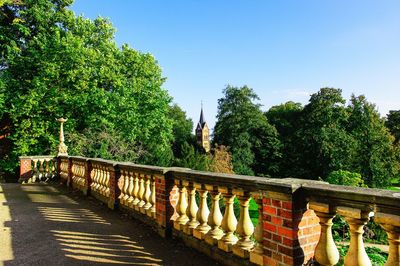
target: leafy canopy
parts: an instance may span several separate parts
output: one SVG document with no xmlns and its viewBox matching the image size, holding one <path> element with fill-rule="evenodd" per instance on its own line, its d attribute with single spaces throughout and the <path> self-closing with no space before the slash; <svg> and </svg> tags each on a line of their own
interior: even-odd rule
<svg viewBox="0 0 400 266">
<path fill-rule="evenodd" d="M 0 134 L 11 134 L 7 137 L 12 143 L 6 156 L 2 158 L 1 165 L 11 171 L 16 167 L 16 156 L 55 153 L 59 126 L 55 119 L 61 117 L 69 118 L 64 128 L 75 141 L 67 143 L 72 151 L 77 150 L 83 151 L 82 146 L 88 145 L 84 137 L 93 136 L 93 132 L 112 132 L 111 135 L 142 152 L 126 159 L 142 162 L 168 166 L 171 160 L 172 122 L 168 115 L 171 96 L 161 87 L 164 81 L 159 65 L 152 55 L 141 53 L 124 44 L 120 49 L 114 41 L 114 29 L 107 19 L 99 18 L 92 20 L 76 16 L 67 8 L 73 2 L 69 0 L 28 0 L 19 2 L 7 2 L 0 7 L 1 17 L 0 37 L 2 42 L 0 69 L 0 115 L 2 128 Z M 96 152 L 88 152 L 87 156 L 96 156 Z M 106 149 L 106 153 L 113 154 Z"/>
</svg>

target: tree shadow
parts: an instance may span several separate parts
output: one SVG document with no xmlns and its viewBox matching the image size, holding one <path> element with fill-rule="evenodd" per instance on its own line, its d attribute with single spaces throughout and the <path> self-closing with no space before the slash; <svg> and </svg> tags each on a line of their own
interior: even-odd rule
<svg viewBox="0 0 400 266">
<path fill-rule="evenodd" d="M 31 185 L 7 184 L 1 184 L 0 197 L 0 244 L 2 248 L 0 259 L 4 265 L 41 265 L 45 264 L 54 265 L 98 265 L 123 264 L 146 265 L 181 265 L 185 264 L 188 254 L 192 259 L 189 265 L 196 265 L 215 264 L 213 261 L 183 246 L 161 238 L 148 227 L 117 212 L 109 210 L 105 206 L 91 198 L 84 197 L 76 193 L 70 194 L 62 187 L 55 185 L 35 184 Z"/>
</svg>

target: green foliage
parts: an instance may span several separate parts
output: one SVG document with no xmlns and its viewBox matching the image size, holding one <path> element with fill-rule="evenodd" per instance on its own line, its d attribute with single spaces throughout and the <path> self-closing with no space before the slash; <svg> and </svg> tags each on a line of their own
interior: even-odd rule
<svg viewBox="0 0 400 266">
<path fill-rule="evenodd" d="M 305 106 L 300 119 L 300 128 L 296 131 L 295 142 L 297 144 L 294 148 L 297 154 L 302 154 L 298 173 L 302 178 L 315 179 L 321 177 L 325 178 L 330 172 L 341 169 L 350 171 L 352 164 L 354 149 L 356 144 L 354 139 L 346 130 L 346 125 L 348 118 L 348 114 L 344 105 L 345 101 L 341 95 L 341 90 L 330 88 L 322 88 L 319 92 L 312 95 L 308 104 Z"/>
<path fill-rule="evenodd" d="M 273 175 L 279 172 L 278 161 L 281 155 L 280 151 L 281 146 L 276 129 L 271 125 L 263 114 L 259 105 L 253 102 L 259 99 L 252 89 L 246 86 L 240 88 L 236 87 L 228 86 L 223 91 L 224 97 L 218 100 L 218 109 L 217 120 L 214 132 L 214 143 L 222 144 L 229 147 L 232 154 L 232 160 L 235 173 L 251 175 L 253 174 L 262 175 Z"/>
<path fill-rule="evenodd" d="M 175 163 L 176 166 L 188 168 L 195 170 L 198 170 L 205 171 L 209 170 L 210 161 L 210 157 L 202 152 L 196 150 L 193 145 L 191 145 L 186 142 L 184 142 L 181 148 L 182 152 L 182 157 L 180 158 L 176 158 Z"/>
<path fill-rule="evenodd" d="M 365 249 L 367 254 L 371 261 L 372 265 L 377 266 L 382 266 L 386 263 L 388 255 L 386 253 L 375 247 L 366 247 Z M 348 245 L 338 245 L 339 255 L 340 253 L 340 261 L 335 265 L 340 266 L 344 265 L 344 256 L 347 254 L 349 247 Z"/>
<path fill-rule="evenodd" d="M 339 89 L 329 88 L 323 88 L 318 92 L 310 96 L 310 102 L 302 108 L 300 104 L 296 104 L 292 102 L 273 107 L 265 114 L 278 131 L 280 139 L 283 144 L 283 159 L 280 163 L 280 175 L 286 177 L 290 176 L 299 178 L 316 179 L 321 178 L 325 180 L 331 172 L 335 172 L 335 176 L 330 177 L 329 181 L 334 183 L 354 185 L 361 184 L 358 176 L 347 176 L 349 172 L 360 173 L 364 184 L 370 187 L 387 187 L 399 171 L 400 145 L 393 145 L 394 140 L 387 130 L 374 105 L 366 101 L 365 96 L 351 97 L 350 103 L 347 107 Z M 393 111 L 391 120 L 394 125 L 395 117 Z M 341 174 L 345 180 L 338 180 Z M 348 172 L 336 172 L 334 171 L 348 171 Z"/>
<path fill-rule="evenodd" d="M 271 107 L 265 114 L 268 120 L 277 130 L 279 134 L 279 137 L 283 145 L 282 152 L 282 159 L 279 163 L 280 173 L 281 177 L 299 177 L 299 170 L 301 167 L 301 163 L 302 153 L 296 148 L 298 145 L 298 141 L 296 138 L 296 131 L 300 128 L 301 124 L 299 123 L 303 108 L 301 104 L 292 102 L 289 101 L 283 104 Z"/>
<path fill-rule="evenodd" d="M 128 157 L 143 163 L 151 163 L 159 165 L 169 165 L 172 157 L 170 144 L 172 140 L 172 122 L 168 115 L 171 97 L 161 87 L 164 81 L 160 68 L 152 55 L 140 53 L 124 44 L 120 49 L 116 45 L 114 39 L 114 28 L 106 19 L 100 18 L 93 20 L 77 17 L 67 8 L 73 1 L 63 0 L 29 0 L 22 4 L 5 4 L 1 9 L 2 15 L 0 33 L 2 43 L 0 73 L 0 103 L 5 103 L 2 109 L 1 124 L 10 130 L 11 134 L 8 138 L 12 141 L 12 150 L 8 157 L 3 159 L 1 164 L 15 168 L 17 155 L 54 153 L 57 143 L 58 123 L 54 120 L 59 117 L 65 117 L 69 119 L 65 126 L 65 131 L 77 136 L 79 141 L 70 143 L 72 150 L 84 149 L 75 145 L 86 146 L 93 143 L 87 141 L 92 132 L 112 132 L 112 137 L 116 137 L 120 144 L 144 152 Z M 98 153 L 105 157 L 110 157 L 109 148 L 102 147 Z"/>
<path fill-rule="evenodd" d="M 387 118 L 385 122 L 385 126 L 389 129 L 390 132 L 395 138 L 396 143 L 398 143 L 400 139 L 400 110 L 391 110 L 387 116 Z"/>
<path fill-rule="evenodd" d="M 374 105 L 366 101 L 366 99 L 363 95 L 356 97 L 352 95 L 350 104 L 348 108 L 350 114 L 349 121 L 349 131 L 357 141 L 355 160 L 357 162 L 353 168 L 355 172 L 360 172 L 366 185 L 370 187 L 386 187 L 390 184 L 390 180 L 395 177 L 398 171 L 398 162 L 396 158 L 396 152 L 393 145 L 394 139 L 390 134 Z"/>
<path fill-rule="evenodd" d="M 343 170 L 337 170 L 339 171 L 334 171 L 329 174 L 325 181 L 326 181 L 331 184 L 344 185 L 348 186 L 363 187 L 367 187 L 364 183 L 362 177 L 359 173 L 355 173 Z"/>
<path fill-rule="evenodd" d="M 169 108 L 169 116 L 172 120 L 172 124 L 174 140 L 172 145 L 172 149 L 175 157 L 180 158 L 182 155 L 182 151 L 181 149 L 184 143 L 193 144 L 193 146 L 195 141 L 192 133 L 193 129 L 193 121 L 189 118 L 186 117 L 186 114 L 176 103 Z"/>
</svg>

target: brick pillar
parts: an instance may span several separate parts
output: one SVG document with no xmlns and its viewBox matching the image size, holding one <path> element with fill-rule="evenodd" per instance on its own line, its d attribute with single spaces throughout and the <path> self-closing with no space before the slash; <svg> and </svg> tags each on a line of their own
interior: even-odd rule
<svg viewBox="0 0 400 266">
<path fill-rule="evenodd" d="M 118 181 L 120 177 L 120 170 L 118 166 L 116 165 L 110 165 L 106 166 L 108 167 L 107 171 L 109 171 L 110 175 L 109 183 L 110 193 L 109 197 L 108 206 L 111 209 L 115 209 L 117 208 L 119 203 L 119 199 L 118 198 L 121 192 L 118 186 Z"/>
<path fill-rule="evenodd" d="M 92 168 L 91 162 L 88 158 L 85 163 L 85 177 L 84 177 L 86 182 L 85 187 L 83 192 L 85 195 L 89 195 L 90 193 L 91 178 L 91 174 Z"/>
<path fill-rule="evenodd" d="M 159 227 L 157 232 L 163 237 L 167 237 L 171 236 L 173 224 L 171 218 L 174 213 L 174 209 L 170 202 L 170 193 L 172 190 L 174 185 L 173 180 L 174 179 L 167 175 L 155 175 L 156 195 L 156 220 Z"/>
<path fill-rule="evenodd" d="M 21 182 L 28 181 L 32 176 L 31 170 L 32 172 L 31 163 L 31 159 L 26 157 L 20 157 L 20 171 L 19 180 L 17 181 Z"/>
<path fill-rule="evenodd" d="M 317 217 L 312 210 L 308 209 L 307 203 L 304 196 L 298 193 L 288 194 L 273 192 L 268 192 L 263 199 L 263 232 L 264 240 L 263 244 L 264 248 L 264 265 L 301 265 L 306 264 L 312 260 L 314 255 L 314 251 L 319 239 L 320 233 L 320 226 Z"/>
</svg>

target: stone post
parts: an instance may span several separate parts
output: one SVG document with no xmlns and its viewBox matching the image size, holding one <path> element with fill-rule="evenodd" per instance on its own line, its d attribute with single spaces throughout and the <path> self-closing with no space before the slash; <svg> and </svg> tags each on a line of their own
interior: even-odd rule
<svg viewBox="0 0 400 266">
<path fill-rule="evenodd" d="M 120 172 L 119 167 L 115 164 L 106 167 L 110 168 L 108 169 L 110 177 L 108 186 L 110 189 L 110 193 L 109 197 L 108 206 L 111 209 L 116 209 L 118 206 L 119 201 L 118 200 L 120 194 L 120 190 L 118 186 L 118 181 L 120 177 Z"/>
<path fill-rule="evenodd" d="M 24 182 L 28 182 L 29 180 L 32 176 L 32 166 L 31 168 L 32 161 L 30 157 L 26 157 L 22 156 L 23 157 L 19 157 L 20 163 L 20 171 L 19 180 L 17 180 L 21 183 Z"/>
<path fill-rule="evenodd" d="M 68 154 L 67 149 L 69 148 L 65 145 L 64 140 L 64 138 L 63 123 L 67 121 L 67 119 L 61 118 L 60 118 L 56 120 L 59 122 L 60 122 L 60 131 L 59 140 L 60 142 L 58 148 L 58 156 L 64 155 L 67 156 Z"/>
</svg>

